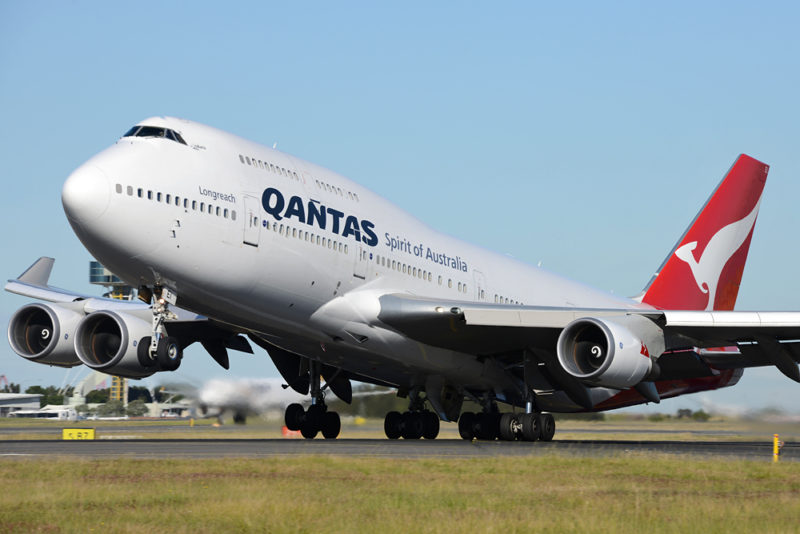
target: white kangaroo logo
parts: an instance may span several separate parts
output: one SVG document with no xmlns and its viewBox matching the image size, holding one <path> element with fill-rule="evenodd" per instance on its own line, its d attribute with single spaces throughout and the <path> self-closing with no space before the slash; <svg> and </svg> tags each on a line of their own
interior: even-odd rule
<svg viewBox="0 0 800 534">
<path fill-rule="evenodd" d="M 695 259 L 693 252 L 697 246 L 697 241 L 687 243 L 676 250 L 675 255 L 689 265 L 699 289 L 704 293 L 709 294 L 708 304 L 705 310 L 713 310 L 717 288 L 722 270 L 732 256 L 742 245 L 754 226 L 760 203 L 760 198 L 752 211 L 742 219 L 734 222 L 724 227 L 711 237 L 699 261 Z"/>
</svg>

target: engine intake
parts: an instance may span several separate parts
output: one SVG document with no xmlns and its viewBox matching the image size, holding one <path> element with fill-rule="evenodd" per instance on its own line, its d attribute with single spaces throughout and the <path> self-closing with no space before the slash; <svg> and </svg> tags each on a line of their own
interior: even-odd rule
<svg viewBox="0 0 800 534">
<path fill-rule="evenodd" d="M 149 376 L 155 372 L 155 368 L 145 368 L 139 362 L 137 351 L 139 340 L 151 334 L 151 326 L 148 322 L 130 315 L 102 309 L 86 316 L 79 324 L 75 333 L 75 352 L 82 363 L 95 370 L 114 375 L 132 378 L 141 378 Z"/>
<path fill-rule="evenodd" d="M 664 340 L 662 330 L 647 318 L 637 315 L 627 315 L 601 319 L 590 317 L 578 319 L 566 326 L 559 336 L 557 347 L 558 360 L 567 373 L 593 385 L 604 386 L 619 389 L 627 389 L 646 379 L 654 368 L 653 359 L 658 357 L 664 350 Z"/>
<path fill-rule="evenodd" d="M 73 344 L 73 335 L 79 322 L 85 314 L 61 306 L 41 303 L 31 303 L 21 308 L 10 318 L 8 329 L 8 339 L 13 351 L 22 357 L 39 363 L 63 367 L 74 367 L 81 363 L 75 352 Z"/>
</svg>

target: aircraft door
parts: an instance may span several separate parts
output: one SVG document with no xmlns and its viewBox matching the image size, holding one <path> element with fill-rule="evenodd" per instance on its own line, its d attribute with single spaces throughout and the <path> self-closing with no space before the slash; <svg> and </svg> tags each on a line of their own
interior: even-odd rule
<svg viewBox="0 0 800 534">
<path fill-rule="evenodd" d="M 473 273 L 475 292 L 475 300 L 479 302 L 484 302 L 486 299 L 486 284 L 485 275 L 481 272 L 473 269 Z"/>
<path fill-rule="evenodd" d="M 260 212 L 260 201 L 256 197 L 244 195 L 244 228 L 243 243 L 252 246 L 257 247 L 259 242 Z"/>
<path fill-rule="evenodd" d="M 368 265 L 371 258 L 371 253 L 360 244 L 355 247 L 356 251 L 356 256 L 354 266 L 353 276 L 360 279 L 365 280 L 367 272 Z"/>
</svg>

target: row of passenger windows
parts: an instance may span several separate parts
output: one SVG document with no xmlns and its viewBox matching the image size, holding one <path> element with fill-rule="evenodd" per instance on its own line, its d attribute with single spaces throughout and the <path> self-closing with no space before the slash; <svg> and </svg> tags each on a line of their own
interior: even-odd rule
<svg viewBox="0 0 800 534">
<path fill-rule="evenodd" d="M 329 249 L 343 253 L 348 255 L 348 245 L 317 234 L 283 224 L 271 223 L 265 220 L 264 225 L 267 230 L 271 229 L 278 234 L 290 238 L 294 238 L 325 247 Z"/>
<path fill-rule="evenodd" d="M 324 191 L 326 190 L 331 193 L 339 196 L 344 198 L 345 192 L 339 187 L 333 186 L 330 184 L 323 182 L 319 180 L 315 180 L 316 184 L 318 188 Z M 358 202 L 359 200 L 357 193 L 346 191 L 347 197 L 351 200 Z"/>
<path fill-rule="evenodd" d="M 430 271 L 425 270 L 376 254 L 375 259 L 377 265 L 414 277 L 431 282 L 433 281 L 433 275 Z M 468 288 L 467 283 L 457 282 L 457 288 L 459 292 L 468 293 Z M 454 288 L 453 279 L 448 279 L 447 284 L 448 288 Z M 438 277 L 438 285 L 443 285 L 443 278 L 440 274 Z"/>
<path fill-rule="evenodd" d="M 191 200 L 174 195 L 137 188 L 135 194 L 136 197 L 149 200 L 153 200 L 178 207 L 182 207 L 187 210 L 197 211 L 211 215 L 222 217 L 226 219 L 236 220 L 236 211 L 203 202 L 199 202 L 195 200 Z M 134 196 L 134 190 L 132 186 L 128 185 L 125 189 L 128 196 Z M 116 190 L 117 194 L 123 194 L 123 186 L 120 184 L 116 184 Z"/>
<path fill-rule="evenodd" d="M 266 161 L 239 154 L 239 158 L 241 163 L 287 177 L 296 181 L 301 181 L 297 173 Z M 344 191 L 340 188 L 316 179 L 315 181 L 317 188 L 337 195 L 343 198 L 346 196 L 351 200 L 358 202 L 359 200 L 357 193 L 348 191 Z"/>
<path fill-rule="evenodd" d="M 262 169 L 269 172 L 284 176 L 299 182 L 300 179 L 296 172 L 284 168 L 269 162 L 239 154 L 240 163 L 244 164 Z"/>
<path fill-rule="evenodd" d="M 494 302 L 496 303 L 505 304 L 509 304 L 523 306 L 525 305 L 521 302 L 501 296 L 500 296 L 496 294 L 494 296 Z"/>
</svg>

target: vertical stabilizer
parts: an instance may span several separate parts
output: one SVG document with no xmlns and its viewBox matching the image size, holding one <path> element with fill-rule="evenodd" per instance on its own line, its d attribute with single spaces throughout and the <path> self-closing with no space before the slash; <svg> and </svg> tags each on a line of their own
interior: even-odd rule
<svg viewBox="0 0 800 534">
<path fill-rule="evenodd" d="M 732 310 L 735 304 L 756 220 L 769 166 L 746 155 L 741 154 L 666 259 L 643 293 L 642 302 L 663 309 L 688 310 Z"/>
</svg>

